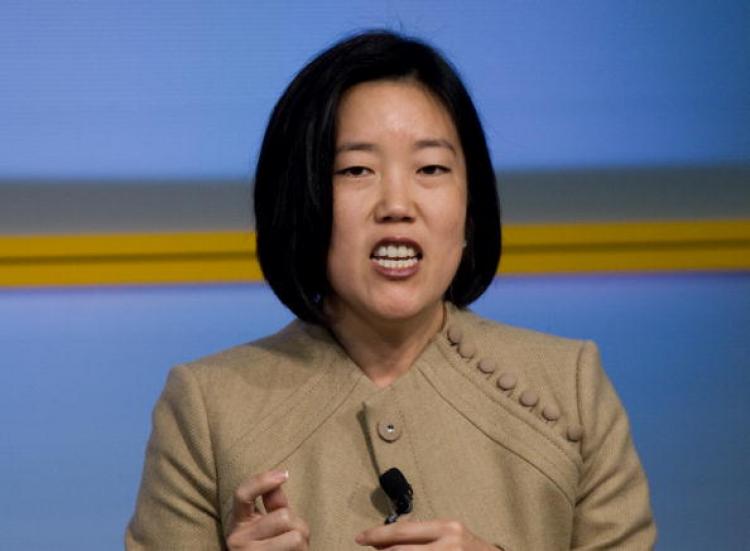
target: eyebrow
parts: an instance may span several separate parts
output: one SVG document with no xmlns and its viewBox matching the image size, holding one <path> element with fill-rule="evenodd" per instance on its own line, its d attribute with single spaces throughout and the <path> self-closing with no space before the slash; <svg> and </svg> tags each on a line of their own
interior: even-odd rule
<svg viewBox="0 0 750 551">
<path fill-rule="evenodd" d="M 374 151 L 378 148 L 374 144 L 366 142 L 345 142 L 336 148 L 335 154 L 347 151 Z"/>
<path fill-rule="evenodd" d="M 454 155 L 457 154 L 456 149 L 452 143 L 445 139 L 439 138 L 437 139 L 426 139 L 418 140 L 414 145 L 413 149 L 417 150 L 436 147 L 441 148 L 445 148 L 451 151 Z M 345 142 L 337 147 L 335 153 L 337 154 L 350 151 L 364 151 L 368 152 L 375 151 L 379 148 L 375 144 L 367 142 Z"/>
<path fill-rule="evenodd" d="M 439 138 L 441 139 L 426 139 L 417 141 L 415 145 L 414 149 L 419 149 L 436 147 L 440 147 L 449 149 L 454 155 L 457 154 L 456 148 L 454 146 L 451 142 L 445 139 Z"/>
</svg>

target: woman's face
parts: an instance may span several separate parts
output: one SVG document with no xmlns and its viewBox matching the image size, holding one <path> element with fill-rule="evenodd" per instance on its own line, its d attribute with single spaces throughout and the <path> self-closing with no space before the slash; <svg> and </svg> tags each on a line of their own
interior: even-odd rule
<svg viewBox="0 0 750 551">
<path fill-rule="evenodd" d="M 467 205 L 467 187 L 464 155 L 451 117 L 436 97 L 419 84 L 409 81 L 372 81 L 353 86 L 343 97 L 338 111 L 333 183 L 333 227 L 327 265 L 328 276 L 333 292 L 327 300 L 334 314 L 354 315 L 371 322 L 409 319 L 421 315 L 442 315 L 442 297 L 453 279 L 462 256 Z"/>
</svg>

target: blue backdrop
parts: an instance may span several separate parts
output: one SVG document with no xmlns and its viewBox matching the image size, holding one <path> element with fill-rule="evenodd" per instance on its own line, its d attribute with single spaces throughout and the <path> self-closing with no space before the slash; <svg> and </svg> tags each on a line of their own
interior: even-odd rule
<svg viewBox="0 0 750 551">
<path fill-rule="evenodd" d="M 134 503 L 153 406 L 170 366 L 276 330 L 291 318 L 264 285 L 17 291 L 0 291 L 0 346 L 3 350 L 0 385 L 0 549 L 79 551 L 121 548 L 121 537 Z M 630 413 L 635 440 L 649 475 L 660 534 L 660 550 L 750 549 L 750 532 L 746 518 L 750 505 L 750 474 L 746 466 L 750 451 L 750 368 L 750 278 L 746 275 L 662 275 L 594 277 L 500 278 L 474 308 L 492 318 L 573 337 L 593 338 L 600 344 L 605 366 Z"/>
<path fill-rule="evenodd" d="M 0 12 L 0 178 L 93 179 L 98 183 L 125 178 L 248 179 L 269 111 L 289 79 L 313 53 L 356 29 L 386 27 L 426 38 L 444 50 L 464 74 L 485 122 L 497 168 L 717 164 L 750 160 L 750 4 L 744 0 L 576 1 L 398 1 L 336 0 L 313 2 L 162 0 L 77 2 L 2 0 Z"/>
</svg>

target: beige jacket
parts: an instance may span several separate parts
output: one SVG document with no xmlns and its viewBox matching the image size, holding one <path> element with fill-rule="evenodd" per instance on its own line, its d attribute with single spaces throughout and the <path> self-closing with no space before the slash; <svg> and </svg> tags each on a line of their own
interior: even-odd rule
<svg viewBox="0 0 750 551">
<path fill-rule="evenodd" d="M 404 473 L 414 489 L 414 519 L 457 518 L 480 537 L 508 551 L 590 549 L 651 550 L 655 539 L 647 482 L 632 443 L 626 415 L 600 364 L 595 346 L 495 323 L 449 306 L 445 329 L 433 339 L 411 370 L 386 389 L 376 388 L 324 329 L 295 321 L 280 334 L 174 369 L 156 406 L 136 511 L 126 533 L 126 549 L 223 549 L 231 511 L 233 491 L 246 477 L 273 468 L 287 468 L 291 475 L 284 488 L 294 510 L 310 524 L 312 550 L 360 550 L 352 538 L 363 529 L 381 524 L 388 513 L 387 499 L 378 488 L 378 474 L 395 465 Z"/>
</svg>

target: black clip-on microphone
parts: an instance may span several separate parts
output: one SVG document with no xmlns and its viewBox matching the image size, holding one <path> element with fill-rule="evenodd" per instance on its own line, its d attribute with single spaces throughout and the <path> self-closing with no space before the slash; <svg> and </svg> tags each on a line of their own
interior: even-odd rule
<svg viewBox="0 0 750 551">
<path fill-rule="evenodd" d="M 390 500 L 392 505 L 393 511 L 385 520 L 385 524 L 390 524 L 395 522 L 400 515 L 406 514 L 412 511 L 413 499 L 413 492 L 412 488 L 403 474 L 400 470 L 394 467 L 382 474 L 379 478 L 380 485 Z"/>
</svg>

